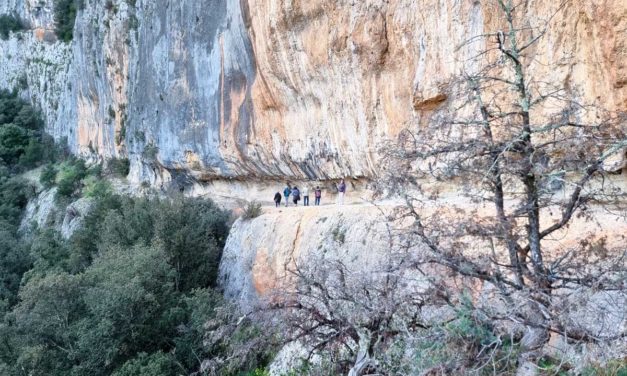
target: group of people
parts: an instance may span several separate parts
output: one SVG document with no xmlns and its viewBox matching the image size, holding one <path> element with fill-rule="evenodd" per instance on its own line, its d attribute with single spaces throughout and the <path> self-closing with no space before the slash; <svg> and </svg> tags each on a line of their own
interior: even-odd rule
<svg viewBox="0 0 627 376">
<path fill-rule="evenodd" d="M 310 190 L 308 186 L 303 187 L 301 191 L 297 186 L 291 187 L 288 182 L 283 191 L 283 196 L 278 192 L 275 193 L 274 198 L 275 206 L 280 207 L 282 198 L 284 197 L 286 208 L 289 204 L 290 196 L 295 206 L 298 206 L 298 202 L 300 201 L 302 196 L 304 206 L 309 206 L 309 198 Z M 346 184 L 343 178 L 336 186 L 338 191 L 338 205 L 343 205 L 344 201 L 344 197 L 346 190 Z M 321 201 L 322 191 L 320 187 L 316 186 L 313 192 L 314 194 L 314 205 L 319 206 Z"/>
</svg>

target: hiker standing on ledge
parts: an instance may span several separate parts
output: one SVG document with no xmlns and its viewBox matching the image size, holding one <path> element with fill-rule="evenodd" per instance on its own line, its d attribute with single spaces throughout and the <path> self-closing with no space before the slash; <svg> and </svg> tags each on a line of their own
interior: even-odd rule
<svg viewBox="0 0 627 376">
<path fill-rule="evenodd" d="M 302 190 L 301 192 L 303 197 L 303 205 L 305 206 L 309 206 L 309 186 L 307 185 L 305 185 Z"/>
<path fill-rule="evenodd" d="M 315 189 L 314 193 L 315 199 L 315 205 L 318 206 L 320 205 L 321 195 L 321 190 L 319 186 L 318 185 Z"/>
<path fill-rule="evenodd" d="M 343 180 L 342 178 L 340 182 L 337 186 L 338 192 L 337 204 L 339 205 L 343 205 L 344 203 L 344 197 L 346 190 L 346 186 L 344 178 Z"/>
<path fill-rule="evenodd" d="M 282 197 L 280 193 L 278 192 L 276 192 L 274 196 L 275 207 L 277 207 L 277 209 L 280 205 Z"/>
<path fill-rule="evenodd" d="M 298 202 L 300 199 L 301 198 L 300 195 L 301 194 L 298 188 L 298 187 L 295 186 L 292 191 L 293 201 L 295 206 L 298 206 Z"/>
<path fill-rule="evenodd" d="M 285 200 L 285 206 L 287 207 L 289 203 L 289 198 L 292 192 L 291 188 L 290 187 L 288 183 L 284 189 L 283 193 Z"/>
</svg>

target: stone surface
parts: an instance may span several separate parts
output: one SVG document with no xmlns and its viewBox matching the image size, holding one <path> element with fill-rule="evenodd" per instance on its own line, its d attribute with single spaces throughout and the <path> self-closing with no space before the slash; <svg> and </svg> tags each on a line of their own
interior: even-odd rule
<svg viewBox="0 0 627 376">
<path fill-rule="evenodd" d="M 86 216 L 87 216 L 92 208 L 93 200 L 89 198 L 81 198 L 69 204 L 65 209 L 65 212 L 62 223 L 60 227 L 60 232 L 64 239 L 68 239 L 73 235 L 75 231 L 81 228 Z"/>
<path fill-rule="evenodd" d="M 182 177 L 203 181 L 218 179 L 326 179 L 346 176 L 371 178 L 377 175 L 380 142 L 393 137 L 407 125 L 428 122 L 435 111 L 449 106 L 443 84 L 467 65 L 469 56 L 483 46 L 476 43 L 466 48 L 457 48 L 469 37 L 503 28 L 496 10 L 489 1 L 338 0 L 226 0 L 136 1 L 134 7 L 124 0 L 85 0 L 85 8 L 79 11 L 71 45 L 58 42 L 53 33 L 53 0 L 4 0 L 0 6 L 0 13 L 16 13 L 28 23 L 28 30 L 0 43 L 0 88 L 17 88 L 41 108 L 47 120 L 47 130 L 58 139 L 66 139 L 72 151 L 90 158 L 130 157 L 132 181 L 159 185 Z M 573 0 L 556 14 L 558 3 L 530 1 L 524 15 L 533 25 L 549 19 L 548 33 L 535 48 L 528 50 L 531 75 L 562 85 L 574 97 L 589 103 L 600 103 L 612 111 L 627 109 L 627 7 L 622 0 Z"/>
<path fill-rule="evenodd" d="M 20 225 L 20 232 L 27 236 L 31 235 L 37 229 L 51 228 L 57 231 L 66 239 L 70 238 L 82 225 L 85 218 L 89 213 L 92 207 L 93 200 L 89 198 L 81 198 L 68 204 L 67 207 L 60 206 L 56 199 L 57 187 L 41 191 L 33 199 L 29 200 Z"/>
<path fill-rule="evenodd" d="M 220 280 L 226 296 L 238 302 L 242 307 L 251 308 L 262 299 L 267 297 L 277 288 L 282 288 L 284 283 L 291 278 L 288 270 L 293 270 L 295 266 L 313 256 L 334 259 L 340 259 L 348 265 L 357 267 L 359 271 L 374 270 L 383 259 L 391 241 L 381 208 L 370 205 L 347 205 L 340 207 L 333 205 L 316 207 L 267 208 L 265 214 L 252 220 L 237 220 L 233 226 L 226 245 L 220 267 Z"/>
<path fill-rule="evenodd" d="M 22 234 L 29 235 L 37 228 L 44 228 L 56 222 L 56 219 L 58 210 L 55 199 L 57 189 L 56 187 L 51 189 L 42 191 L 39 195 L 29 201 L 25 209 L 21 224 L 20 225 L 20 231 Z"/>
</svg>

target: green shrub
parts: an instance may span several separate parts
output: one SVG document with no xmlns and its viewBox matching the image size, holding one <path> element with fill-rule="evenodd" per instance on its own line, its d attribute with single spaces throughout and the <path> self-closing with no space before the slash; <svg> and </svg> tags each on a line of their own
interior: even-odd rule
<svg viewBox="0 0 627 376">
<path fill-rule="evenodd" d="M 118 370 L 111 375 L 116 376 L 140 376 L 171 375 L 176 375 L 182 371 L 177 363 L 176 359 L 170 354 L 165 354 L 160 351 L 149 355 L 145 353 L 141 353 L 136 357 L 128 361 Z"/>
<path fill-rule="evenodd" d="M 142 155 L 143 158 L 148 161 L 155 161 L 157 157 L 157 155 L 159 151 L 158 147 L 152 144 L 150 144 L 145 146 Z"/>
<path fill-rule="evenodd" d="M 111 186 L 109 182 L 94 175 L 91 175 L 84 179 L 83 184 L 83 196 L 91 198 L 97 198 L 104 197 L 112 193 Z"/>
<path fill-rule="evenodd" d="M 267 339 L 272 337 L 255 325 L 250 318 L 243 318 L 214 288 L 220 259 L 228 231 L 229 215 L 210 201 L 178 197 L 171 200 L 125 197 L 111 193 L 95 171 L 86 169 L 82 161 L 71 159 L 58 166 L 58 181 L 76 183 L 82 175 L 83 193 L 94 197 L 91 208 L 82 220 L 83 224 L 69 240 L 50 228 L 36 232 L 29 244 L 16 238 L 16 225 L 7 223 L 6 232 L 0 220 L 0 311 L 0 375 L 106 375 L 129 376 L 178 375 L 199 373 L 202 361 L 215 359 L 216 374 L 231 376 L 246 374 L 266 376 L 265 368 L 277 348 Z M 2 189 L 0 184 L 0 205 L 10 204 L 17 209 L 25 205 L 24 186 L 0 164 L 0 183 L 11 183 Z M 52 181 L 55 167 L 51 164 L 44 169 L 48 175 L 45 181 Z M 207 340 L 210 333 L 214 333 L 212 341 Z"/>
<path fill-rule="evenodd" d="M 8 39 L 10 32 L 15 32 L 23 30 L 24 26 L 18 16 L 14 15 L 2 14 L 4 15 L 0 15 L 0 38 L 4 40 Z"/>
<path fill-rule="evenodd" d="M 43 186 L 44 188 L 48 189 L 55 185 L 57 171 L 54 165 L 55 164 L 49 163 L 43 169 L 40 176 L 40 182 Z"/>
<path fill-rule="evenodd" d="M 0 219 L 16 225 L 19 223 L 23 209 L 27 206 L 28 200 L 33 192 L 33 188 L 29 186 L 27 182 L 21 178 L 8 175 L 2 176 L 0 173 Z"/>
<path fill-rule="evenodd" d="M 20 157 L 18 163 L 21 168 L 30 169 L 36 167 L 43 158 L 44 154 L 44 148 L 40 142 L 35 138 L 30 138 L 28 143 L 25 148 L 23 153 Z"/>
<path fill-rule="evenodd" d="M 612 360 L 601 366 L 602 365 L 587 366 L 589 367 L 584 368 L 581 374 L 583 376 L 627 376 L 627 358 L 623 358 L 622 360 Z"/>
<path fill-rule="evenodd" d="M 157 241 L 163 244 L 170 263 L 176 270 L 176 287 L 178 291 L 189 291 L 196 288 L 215 286 L 221 252 L 228 233 L 228 214 L 217 207 L 213 202 L 200 199 L 188 199 L 178 198 L 173 200 L 123 199 L 120 210 L 107 215 L 98 232 L 100 244 L 117 244 L 128 247 L 134 244 L 150 244 Z"/>
<path fill-rule="evenodd" d="M 255 218 L 261 215 L 262 213 L 262 204 L 256 201 L 251 201 L 253 202 L 249 202 L 244 210 L 242 217 L 245 220 L 247 220 Z"/>
<path fill-rule="evenodd" d="M 25 152 L 31 140 L 32 136 L 28 130 L 13 124 L 4 124 L 0 126 L 0 158 L 8 164 L 11 165 L 17 165 L 20 158 Z"/>
<path fill-rule="evenodd" d="M 30 104 L 18 97 L 15 91 L 0 90 L 0 157 L 8 166 L 12 170 L 36 167 L 44 159 L 54 160 L 55 148 L 49 138 L 42 131 L 43 123 L 39 114 Z"/>
<path fill-rule="evenodd" d="M 55 24 L 55 33 L 59 39 L 65 42 L 70 42 L 73 37 L 73 32 L 76 16 L 79 9 L 82 9 L 83 4 L 81 0 L 55 0 L 54 8 L 55 8 L 54 16 Z"/>
<path fill-rule="evenodd" d="M 113 158 L 107 161 L 107 172 L 115 176 L 121 177 L 125 177 L 129 174 L 130 170 L 130 162 L 128 158 Z"/>
<path fill-rule="evenodd" d="M 5 221 L 0 221 L 0 302 L 4 301 L 10 306 L 17 302 L 17 294 L 23 274 L 31 268 L 31 261 L 30 256 L 23 241 L 18 238 L 16 227 Z M 2 314 L 2 309 L 0 309 L 0 314 Z"/>
<path fill-rule="evenodd" d="M 58 186 L 57 194 L 62 197 L 72 197 L 82 187 L 82 179 L 87 175 L 87 169 L 83 160 L 79 159 L 75 159 L 64 162 L 61 166 L 57 175 L 57 188 Z"/>
</svg>

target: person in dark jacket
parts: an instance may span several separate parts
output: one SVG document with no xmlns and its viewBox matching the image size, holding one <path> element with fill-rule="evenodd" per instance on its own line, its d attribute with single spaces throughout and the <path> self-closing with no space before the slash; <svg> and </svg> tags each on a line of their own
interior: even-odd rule
<svg viewBox="0 0 627 376">
<path fill-rule="evenodd" d="M 296 188 L 296 185 L 292 191 L 293 202 L 297 207 L 299 201 L 301 197 L 300 196 L 300 192 L 297 186 Z"/>
<path fill-rule="evenodd" d="M 274 196 L 275 207 L 279 207 L 281 202 L 282 197 L 280 193 L 278 192 L 276 192 Z"/>
<path fill-rule="evenodd" d="M 315 203 L 316 206 L 318 206 L 320 205 L 321 195 L 321 190 L 319 186 L 317 186 L 314 191 Z"/>
</svg>

